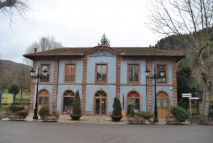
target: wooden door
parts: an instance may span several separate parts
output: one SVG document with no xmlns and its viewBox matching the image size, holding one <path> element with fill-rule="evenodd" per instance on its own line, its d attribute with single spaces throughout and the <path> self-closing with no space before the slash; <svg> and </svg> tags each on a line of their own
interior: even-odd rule
<svg viewBox="0 0 213 143">
<path fill-rule="evenodd" d="M 38 99 L 38 112 L 40 110 L 42 106 L 48 106 L 49 108 L 49 95 L 48 91 L 44 90 L 42 90 L 39 92 Z"/>
<path fill-rule="evenodd" d="M 95 95 L 95 114 L 101 115 L 105 115 L 107 113 L 106 111 L 107 107 L 106 109 L 107 101 L 107 97 L 105 92 L 103 91 L 98 91 Z"/>
<path fill-rule="evenodd" d="M 169 113 L 168 108 L 169 103 L 168 102 L 169 99 L 167 93 L 163 92 L 159 92 L 157 95 L 157 106 L 158 118 L 163 118 L 167 117 Z"/>
</svg>

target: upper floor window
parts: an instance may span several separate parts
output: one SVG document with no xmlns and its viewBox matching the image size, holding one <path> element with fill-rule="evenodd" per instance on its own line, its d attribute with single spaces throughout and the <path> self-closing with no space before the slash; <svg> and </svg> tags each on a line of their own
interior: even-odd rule
<svg viewBox="0 0 213 143">
<path fill-rule="evenodd" d="M 139 64 L 129 64 L 128 67 L 128 81 L 131 82 L 138 82 L 139 80 Z"/>
<path fill-rule="evenodd" d="M 75 81 L 75 77 L 76 65 L 74 64 L 66 64 L 65 67 L 65 82 L 74 82 Z"/>
<path fill-rule="evenodd" d="M 99 81 L 102 82 L 106 82 L 107 76 L 107 64 L 97 64 L 96 67 L 96 81 L 99 82 Z"/>
<path fill-rule="evenodd" d="M 41 68 L 40 72 L 44 71 L 46 69 L 47 70 L 47 74 L 45 78 L 41 78 L 40 81 L 41 82 L 50 82 L 50 64 L 41 64 Z"/>
<path fill-rule="evenodd" d="M 164 72 L 164 77 L 160 78 L 157 79 L 157 82 L 160 83 L 166 83 L 166 75 L 167 77 L 166 72 L 166 65 L 157 65 L 157 73 L 156 73 L 159 78 L 160 76 L 160 71 L 163 70 Z"/>
</svg>

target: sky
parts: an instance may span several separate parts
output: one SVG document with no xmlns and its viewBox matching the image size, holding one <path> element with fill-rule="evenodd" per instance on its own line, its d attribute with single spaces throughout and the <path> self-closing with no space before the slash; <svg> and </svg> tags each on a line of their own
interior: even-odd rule
<svg viewBox="0 0 213 143">
<path fill-rule="evenodd" d="M 154 45 L 161 38 L 156 34 L 146 25 L 148 13 L 146 6 L 148 6 L 148 0 L 62 0 L 30 0 L 31 13 L 26 14 L 30 20 L 26 21 L 20 18 L 15 20 L 10 27 L 10 18 L 0 15 L 0 58 L 4 60 L 8 60 L 23 64 L 23 56 L 26 50 L 32 43 L 37 41 L 42 37 L 55 37 L 55 40 L 62 43 L 63 47 L 93 47 L 98 45 L 103 34 L 105 33 L 110 42 L 110 47 L 147 47 L 150 45 Z"/>
</svg>

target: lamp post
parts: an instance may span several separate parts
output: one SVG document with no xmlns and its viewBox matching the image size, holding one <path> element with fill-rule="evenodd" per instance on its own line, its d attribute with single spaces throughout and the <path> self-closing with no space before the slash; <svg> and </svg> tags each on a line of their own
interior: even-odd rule
<svg viewBox="0 0 213 143">
<path fill-rule="evenodd" d="M 37 84 L 36 95 L 36 99 L 34 113 L 33 119 L 38 119 L 38 114 L 37 116 L 38 109 L 37 108 L 38 104 L 37 99 L 38 101 L 38 80 L 42 78 L 45 78 L 47 74 L 47 70 L 45 69 L 42 74 L 39 74 L 39 69 L 38 67 L 37 75 L 33 75 L 35 74 L 35 72 L 33 68 L 30 72 L 31 72 L 31 78 L 36 78 L 37 80 Z"/>
<path fill-rule="evenodd" d="M 155 70 L 155 66 L 154 69 L 154 76 L 153 74 L 150 78 L 149 74 L 150 72 L 147 68 L 145 72 L 146 74 L 146 79 L 154 79 L 155 94 L 155 98 L 154 103 L 155 101 L 154 110 L 154 122 L 158 122 L 157 108 L 156 95 L 156 79 L 163 78 L 165 74 L 165 71 L 163 70 L 160 71 L 160 76 L 157 75 Z"/>
</svg>

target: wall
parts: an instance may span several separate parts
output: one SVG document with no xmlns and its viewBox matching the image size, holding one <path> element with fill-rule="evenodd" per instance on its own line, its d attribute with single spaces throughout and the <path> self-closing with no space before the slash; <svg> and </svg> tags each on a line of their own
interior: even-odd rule
<svg viewBox="0 0 213 143">
<path fill-rule="evenodd" d="M 83 61 L 81 60 L 71 60 L 71 63 L 75 63 L 76 65 L 76 83 L 82 83 L 83 69 Z M 64 81 L 64 75 L 65 71 L 64 73 L 65 65 L 66 63 L 70 63 L 70 61 L 66 60 L 60 60 L 59 63 L 59 74 L 60 72 L 59 77 L 59 83 L 63 83 Z"/>
<path fill-rule="evenodd" d="M 96 63 L 102 63 L 100 62 L 107 63 L 108 63 L 108 70 L 107 79 L 108 83 L 115 83 L 116 81 L 116 57 L 88 57 L 87 68 L 87 81 L 88 85 L 90 83 L 95 83 L 95 79 L 96 77 L 95 73 Z"/>
</svg>

